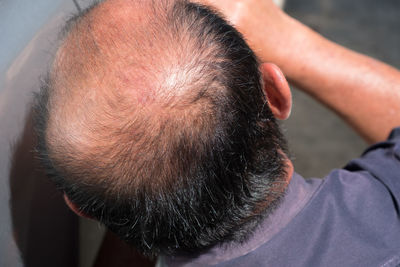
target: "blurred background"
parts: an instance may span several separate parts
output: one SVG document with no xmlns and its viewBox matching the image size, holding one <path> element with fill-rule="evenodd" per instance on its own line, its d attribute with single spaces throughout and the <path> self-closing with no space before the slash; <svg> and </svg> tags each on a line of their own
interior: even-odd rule
<svg viewBox="0 0 400 267">
<path fill-rule="evenodd" d="M 64 21 L 74 13 L 90 4 L 89 0 L 0 0 L 0 266 L 74 266 L 87 267 L 92 266 L 105 231 L 99 224 L 83 219 L 79 219 L 66 208 L 61 196 L 43 175 L 32 153 L 35 141 L 32 134 L 30 107 L 34 93 L 39 89 L 41 76 L 47 69 L 57 43 L 57 33 Z M 286 0 L 284 8 L 286 12 L 329 39 L 352 49 L 382 60 L 400 69 L 400 1 L 396 0 Z M 366 147 L 365 143 L 334 114 L 294 88 L 294 106 L 291 118 L 281 124 L 290 143 L 292 157 L 297 172 L 306 177 L 323 177 L 332 169 L 341 167 L 352 158 L 359 156 Z"/>
<path fill-rule="evenodd" d="M 400 69 L 400 0 L 383 0 L 379 1 L 369 0 L 287 0 L 284 9 L 291 16 L 299 20 L 327 38 L 346 47 L 381 60 Z M 342 121 L 333 113 L 300 91 L 293 90 L 294 103 L 291 117 L 283 123 L 292 153 L 292 157 L 296 171 L 305 177 L 323 177 L 334 168 L 341 168 L 351 159 L 358 156 L 366 147 L 366 143 L 362 140 Z"/>
</svg>

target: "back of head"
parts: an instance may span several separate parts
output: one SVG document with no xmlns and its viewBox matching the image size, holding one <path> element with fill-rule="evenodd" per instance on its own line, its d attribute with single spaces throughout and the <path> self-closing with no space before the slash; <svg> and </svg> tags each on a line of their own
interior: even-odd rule
<svg viewBox="0 0 400 267">
<path fill-rule="evenodd" d="M 280 186 L 284 181 L 284 158 L 285 144 L 264 96 L 256 57 L 237 31 L 216 14 L 205 7 L 182 0 L 109 0 L 93 6 L 71 20 L 68 24 L 51 70 L 38 98 L 36 105 L 39 141 L 38 150 L 49 174 L 74 204 L 87 214 L 99 220 L 125 240 L 147 254 L 170 253 L 203 249 L 223 240 L 241 241 L 248 236 L 259 220 L 273 208 L 283 193 Z"/>
</svg>

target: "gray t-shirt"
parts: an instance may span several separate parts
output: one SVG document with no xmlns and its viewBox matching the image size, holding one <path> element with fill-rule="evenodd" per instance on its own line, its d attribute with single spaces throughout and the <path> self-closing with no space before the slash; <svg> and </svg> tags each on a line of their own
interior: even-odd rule
<svg viewBox="0 0 400 267">
<path fill-rule="evenodd" d="M 244 244 L 230 243 L 220 244 L 204 252 L 184 257 L 161 257 L 161 266 L 244 266 L 367 266 L 400 266 L 400 128 L 396 128 L 392 133 L 387 141 L 379 143 L 371 147 L 359 158 L 351 161 L 345 168 L 333 171 L 324 179 L 304 179 L 295 173 L 288 187 L 287 193 L 280 207 L 263 222 L 248 241 Z"/>
</svg>

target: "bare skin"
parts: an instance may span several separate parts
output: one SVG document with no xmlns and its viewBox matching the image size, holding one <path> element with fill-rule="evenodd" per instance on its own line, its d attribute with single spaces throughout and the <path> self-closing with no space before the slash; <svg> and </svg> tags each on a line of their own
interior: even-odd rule
<svg viewBox="0 0 400 267">
<path fill-rule="evenodd" d="M 290 114 L 291 97 L 285 80 L 278 69 L 281 68 L 289 80 L 298 87 L 322 102 L 338 113 L 368 141 L 373 142 L 385 139 L 392 128 L 400 124 L 400 117 L 396 115 L 400 109 L 400 72 L 378 61 L 351 51 L 335 44 L 322 37 L 297 21 L 289 17 L 269 0 L 197 0 L 198 2 L 215 7 L 242 32 L 252 48 L 256 52 L 263 62 L 273 62 L 278 68 L 271 64 L 263 64 L 261 68 L 271 109 L 277 118 L 284 119 Z M 293 170 L 292 165 L 289 161 L 288 182 Z M 107 240 L 105 244 L 114 242 L 119 243 L 118 239 L 113 241 Z M 115 253 L 106 249 L 103 253 Z M 102 266 L 99 260 L 96 266 Z M 116 254 L 124 252 L 115 251 Z"/>
<path fill-rule="evenodd" d="M 240 30 L 263 62 L 272 62 L 278 65 L 292 83 L 329 107 L 340 115 L 370 143 L 385 140 L 392 128 L 400 125 L 400 72 L 393 68 L 379 61 L 344 48 L 324 38 L 304 25 L 285 14 L 270 0 L 199 0 L 200 3 L 213 6 L 218 10 Z"/>
</svg>

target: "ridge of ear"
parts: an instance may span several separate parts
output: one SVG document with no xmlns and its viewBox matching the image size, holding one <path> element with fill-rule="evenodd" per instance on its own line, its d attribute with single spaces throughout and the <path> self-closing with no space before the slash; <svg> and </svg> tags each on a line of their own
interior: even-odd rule
<svg viewBox="0 0 400 267">
<path fill-rule="evenodd" d="M 89 219 L 93 219 L 92 217 L 82 212 L 77 205 L 72 202 L 64 192 L 63 197 L 65 202 L 68 207 L 76 214 L 81 217 L 87 218 Z"/>
<path fill-rule="evenodd" d="M 263 81 L 263 89 L 267 97 L 269 106 L 273 114 L 277 119 L 284 120 L 290 116 L 292 104 L 292 96 L 290 88 L 288 83 L 284 75 L 278 66 L 274 64 L 270 63 L 263 63 L 260 67 L 261 72 Z"/>
</svg>

